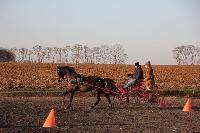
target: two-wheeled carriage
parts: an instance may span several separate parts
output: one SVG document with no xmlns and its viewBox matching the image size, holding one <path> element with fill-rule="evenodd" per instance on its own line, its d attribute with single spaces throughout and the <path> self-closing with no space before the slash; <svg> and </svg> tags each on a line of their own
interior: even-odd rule
<svg viewBox="0 0 200 133">
<path fill-rule="evenodd" d="M 147 90 L 143 84 L 144 83 L 140 82 L 133 86 L 131 86 L 125 89 L 123 89 L 121 85 L 117 84 L 115 84 L 118 89 L 118 91 L 110 92 L 112 91 L 107 90 L 108 94 L 109 92 L 114 94 L 114 95 L 119 97 L 121 101 L 125 101 L 129 102 L 129 98 L 131 97 L 136 100 L 134 101 L 137 103 L 141 102 L 148 103 L 158 103 L 158 89 L 157 85 L 154 85 L 152 90 Z"/>
</svg>

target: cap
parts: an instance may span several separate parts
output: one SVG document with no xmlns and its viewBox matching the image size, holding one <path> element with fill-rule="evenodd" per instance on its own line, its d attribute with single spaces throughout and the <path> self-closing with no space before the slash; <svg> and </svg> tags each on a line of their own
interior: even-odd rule
<svg viewBox="0 0 200 133">
<path fill-rule="evenodd" d="M 136 61 L 135 66 L 140 66 L 139 62 L 137 62 Z"/>
</svg>

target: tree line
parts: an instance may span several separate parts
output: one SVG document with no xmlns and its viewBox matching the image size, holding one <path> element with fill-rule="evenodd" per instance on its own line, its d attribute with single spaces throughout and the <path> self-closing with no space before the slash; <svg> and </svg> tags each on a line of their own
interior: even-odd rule
<svg viewBox="0 0 200 133">
<path fill-rule="evenodd" d="M 43 47 L 40 45 L 36 45 L 30 49 L 26 48 L 11 48 L 10 51 L 15 54 L 15 59 L 17 62 L 21 62 L 42 63 L 61 63 L 82 64 L 123 64 L 127 62 L 128 56 L 125 52 L 123 46 L 119 44 L 111 45 L 113 46 L 103 45 L 99 47 L 89 47 L 86 45 L 76 44 L 71 46 L 69 45 L 65 45 L 67 46 L 61 48 L 57 47 Z"/>
<path fill-rule="evenodd" d="M 173 56 L 176 61 L 178 65 L 191 65 L 200 64 L 200 48 L 199 46 L 189 45 L 181 45 L 183 46 L 179 46 L 173 49 Z"/>
</svg>

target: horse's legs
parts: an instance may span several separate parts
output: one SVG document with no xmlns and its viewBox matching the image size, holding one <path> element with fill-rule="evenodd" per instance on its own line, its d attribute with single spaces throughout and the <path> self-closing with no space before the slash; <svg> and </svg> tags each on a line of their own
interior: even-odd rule
<svg viewBox="0 0 200 133">
<path fill-rule="evenodd" d="M 91 110 L 92 109 L 97 105 L 98 105 L 98 104 L 101 100 L 100 95 L 100 91 L 97 91 L 97 101 L 94 103 L 95 104 L 91 106 Z"/>
<path fill-rule="evenodd" d="M 71 91 L 73 92 L 70 92 L 70 98 L 69 103 L 67 107 L 68 109 L 71 108 L 71 105 L 75 91 Z"/>
<path fill-rule="evenodd" d="M 105 94 L 105 96 L 107 99 L 109 104 L 109 108 L 111 108 L 112 107 L 110 98 L 109 94 Z"/>
<path fill-rule="evenodd" d="M 114 94 L 113 97 L 113 101 L 114 101 L 116 96 Z"/>
<path fill-rule="evenodd" d="M 136 95 L 136 103 L 139 103 L 139 97 L 140 96 Z"/>
<path fill-rule="evenodd" d="M 65 96 L 70 93 L 66 90 L 66 92 L 64 94 L 62 104 L 64 107 L 65 103 Z"/>
</svg>

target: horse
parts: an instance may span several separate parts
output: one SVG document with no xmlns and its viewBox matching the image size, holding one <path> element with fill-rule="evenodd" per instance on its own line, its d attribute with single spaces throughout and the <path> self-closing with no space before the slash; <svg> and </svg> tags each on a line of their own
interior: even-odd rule
<svg viewBox="0 0 200 133">
<path fill-rule="evenodd" d="M 65 79 L 65 75 L 67 75 L 69 79 L 68 80 L 68 85 L 63 97 L 63 105 L 65 105 L 65 96 L 68 94 L 70 94 L 70 98 L 69 103 L 67 107 L 67 109 L 71 108 L 72 106 L 73 97 L 76 91 L 85 92 L 95 90 L 97 94 L 97 99 L 95 103 L 89 108 L 93 109 L 96 105 L 98 105 L 101 100 L 101 94 L 104 94 L 108 102 L 108 107 L 111 108 L 112 106 L 111 102 L 110 97 L 111 92 L 114 91 L 115 91 L 114 86 L 115 82 L 111 79 L 107 78 L 103 78 L 96 76 L 86 76 L 79 74 L 75 71 L 73 67 L 65 66 L 57 66 L 58 81 L 60 82 L 64 80 Z M 108 90 L 112 90 L 110 91 Z"/>
</svg>

